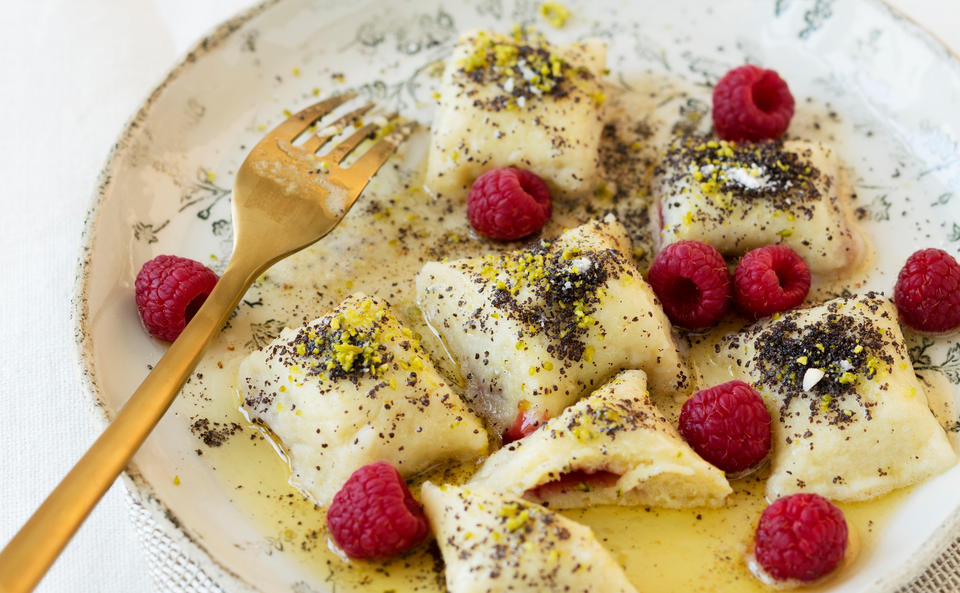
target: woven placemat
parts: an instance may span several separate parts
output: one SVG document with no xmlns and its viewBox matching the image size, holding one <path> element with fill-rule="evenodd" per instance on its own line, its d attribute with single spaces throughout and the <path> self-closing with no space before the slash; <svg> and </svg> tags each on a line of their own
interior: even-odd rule
<svg viewBox="0 0 960 593">
<path fill-rule="evenodd" d="M 125 491 L 132 521 L 135 526 L 145 553 L 151 577 L 159 593 L 227 593 L 216 583 L 198 566 L 186 556 L 154 519 L 150 511 L 139 502 L 129 491 Z M 930 566 L 914 581 L 900 589 L 897 593 L 939 593 L 960 592 L 960 537 L 952 542 Z"/>
<path fill-rule="evenodd" d="M 144 506 L 125 488 L 125 492 L 131 519 L 139 536 L 139 539 L 145 553 L 149 572 L 158 592 L 163 593 L 227 593 L 218 585 L 198 566 L 183 553 L 173 540 L 154 519 L 150 511 Z"/>
<path fill-rule="evenodd" d="M 960 591 L 960 539 L 954 539 L 941 554 L 921 575 L 908 585 L 901 588 L 898 593 L 937 593 L 956 592 Z"/>
</svg>

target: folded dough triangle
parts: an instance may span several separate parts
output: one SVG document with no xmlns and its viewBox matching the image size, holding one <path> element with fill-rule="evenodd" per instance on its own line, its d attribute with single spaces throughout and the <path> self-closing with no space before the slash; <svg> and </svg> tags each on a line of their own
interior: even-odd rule
<svg viewBox="0 0 960 593">
<path fill-rule="evenodd" d="M 601 41 L 589 39 L 568 45 L 556 46 L 548 44 L 542 35 L 524 31 L 511 35 L 476 30 L 462 33 L 446 64 L 438 89 L 438 105 L 430 126 L 431 135 L 425 183 L 432 192 L 451 197 L 466 196 L 473 181 L 488 170 L 504 167 L 522 167 L 539 175 L 548 185 L 554 198 L 565 196 L 577 198 L 593 191 L 597 185 L 598 149 L 605 120 L 602 115 L 600 82 L 606 59 L 606 47 Z M 549 75 L 539 70 L 548 65 Z"/>
<path fill-rule="evenodd" d="M 686 390 L 688 383 L 687 371 L 671 335 L 671 326 L 654 294 L 632 262 L 627 231 L 612 216 L 571 229 L 555 239 L 545 240 L 519 251 L 449 262 L 427 263 L 417 276 L 418 302 L 428 323 L 441 335 L 450 353 L 456 358 L 467 381 L 467 399 L 496 431 L 504 432 L 522 413 L 540 420 L 561 414 L 562 410 L 624 368 L 641 368 L 647 371 L 655 393 L 672 394 Z"/>
<path fill-rule="evenodd" d="M 523 439 L 507 445 L 489 457 L 470 481 L 471 486 L 484 487 L 558 508 L 577 508 L 601 504 L 640 505 L 679 508 L 721 505 L 731 490 L 723 472 L 699 457 L 650 401 L 644 371 L 631 370 L 624 372 Z"/>
<path fill-rule="evenodd" d="M 549 591 L 561 591 L 571 593 L 637 593 L 622 569 L 596 539 L 591 529 L 538 505 L 488 490 L 445 485 L 438 487 L 427 481 L 422 488 L 422 500 L 444 559 L 446 583 L 449 593 L 539 593 Z"/>
<path fill-rule="evenodd" d="M 291 482 L 308 493 L 319 505 L 326 505 L 354 470 L 377 461 L 387 461 L 407 477 L 447 459 L 467 460 L 486 452 L 487 436 L 478 418 L 473 416 L 436 371 L 410 329 L 403 327 L 384 300 L 358 294 L 351 296 L 331 312 L 298 329 L 284 329 L 280 336 L 265 348 L 250 354 L 242 363 L 238 372 L 238 385 L 248 417 L 267 426 L 282 443 L 292 468 Z"/>
<path fill-rule="evenodd" d="M 719 360 L 711 368 L 753 384 L 763 396 L 773 420 L 771 471 L 766 490 L 770 499 L 801 491 L 811 491 L 836 500 L 850 501 L 868 499 L 940 473 L 954 464 L 957 458 L 944 431 L 928 407 L 927 398 L 911 364 L 893 303 L 878 293 L 835 299 L 819 306 L 790 311 L 774 319 L 763 320 L 723 339 L 718 347 Z"/>
<path fill-rule="evenodd" d="M 757 144 L 727 142 L 692 136 L 680 136 L 670 145 L 656 171 L 650 188 L 656 201 L 656 217 L 661 221 L 659 237 L 660 247 L 682 240 L 699 240 L 712 245 L 725 255 L 741 255 L 752 249 L 772 244 L 784 244 L 796 251 L 815 273 L 835 273 L 852 265 L 863 253 L 863 241 L 845 213 L 849 190 L 843 179 L 835 152 L 819 143 L 797 140 Z"/>
</svg>

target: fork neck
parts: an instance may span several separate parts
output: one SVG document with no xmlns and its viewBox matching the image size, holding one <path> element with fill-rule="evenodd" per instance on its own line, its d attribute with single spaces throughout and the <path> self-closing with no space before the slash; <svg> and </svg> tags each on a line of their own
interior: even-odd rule
<svg viewBox="0 0 960 593">
<path fill-rule="evenodd" d="M 186 379 L 192 373 L 206 346 L 219 332 L 250 285 L 272 262 L 263 258 L 262 254 L 238 243 L 226 270 L 194 317 L 99 438 L 9 543 L 0 553 L 0 590 L 4 593 L 27 593 L 34 588 L 97 502 L 110 486 L 167 410 Z"/>
</svg>

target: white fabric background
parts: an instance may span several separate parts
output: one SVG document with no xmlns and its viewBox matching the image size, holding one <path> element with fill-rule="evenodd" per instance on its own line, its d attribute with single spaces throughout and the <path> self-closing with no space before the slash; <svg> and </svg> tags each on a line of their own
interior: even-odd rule
<svg viewBox="0 0 960 593">
<path fill-rule="evenodd" d="M 94 424 L 84 405 L 75 360 L 69 307 L 82 225 L 100 167 L 125 122 L 172 65 L 209 29 L 250 4 L 250 0 L 53 0 L 6 2 L 0 8 L 0 235 L 0 453 L 0 545 L 5 544 L 95 437 Z M 139 543 L 129 521 L 121 487 L 113 487 L 37 590 L 47 593 L 133 593 L 154 591 Z M 960 3 L 956 0 L 894 0 L 895 4 L 960 52 Z"/>
</svg>

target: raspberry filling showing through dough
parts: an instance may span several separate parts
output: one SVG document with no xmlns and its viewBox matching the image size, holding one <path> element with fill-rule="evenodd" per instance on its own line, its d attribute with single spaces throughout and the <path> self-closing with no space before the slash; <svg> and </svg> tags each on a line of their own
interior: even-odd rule
<svg viewBox="0 0 960 593">
<path fill-rule="evenodd" d="M 529 410 L 529 402 L 525 400 L 520 402 L 520 409 L 513 423 L 505 432 L 502 436 L 502 444 L 505 445 L 523 438 L 537 430 L 540 425 L 546 422 L 548 418 L 545 413 L 537 413 Z"/>
<path fill-rule="evenodd" d="M 619 480 L 622 475 L 605 470 L 581 470 L 577 469 L 562 474 L 556 479 L 527 490 L 525 494 L 541 500 L 573 490 L 587 492 L 595 488 L 604 488 L 614 486 Z"/>
</svg>

